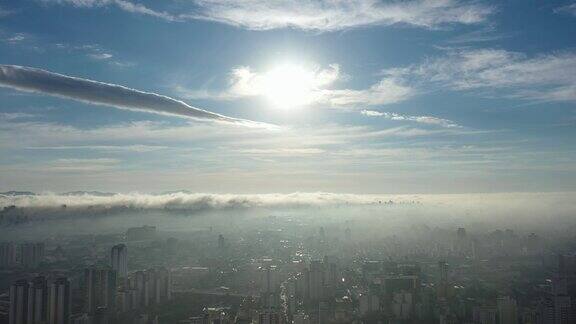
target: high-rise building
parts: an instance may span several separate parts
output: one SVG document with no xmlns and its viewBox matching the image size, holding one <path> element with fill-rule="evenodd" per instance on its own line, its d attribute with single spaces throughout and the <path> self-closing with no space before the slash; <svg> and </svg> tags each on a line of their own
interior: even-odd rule
<svg viewBox="0 0 576 324">
<path fill-rule="evenodd" d="M 376 295 L 370 292 L 369 292 L 362 294 L 359 299 L 359 311 L 361 316 L 363 316 L 373 312 L 377 312 L 381 310 L 380 302 L 380 298 Z"/>
<path fill-rule="evenodd" d="M 137 307 L 147 307 L 149 304 L 150 286 L 150 282 L 147 273 L 144 271 L 137 271 L 134 275 L 134 288 L 136 289 L 137 299 Z"/>
<path fill-rule="evenodd" d="M 28 324 L 27 320 L 28 302 L 29 284 L 27 280 L 22 279 L 17 281 L 11 285 L 10 290 L 10 301 L 9 320 L 9 324 Z"/>
<path fill-rule="evenodd" d="M 49 299 L 48 320 L 48 324 L 70 324 L 71 308 L 71 292 L 70 283 L 66 277 L 62 277 L 55 280 L 50 287 Z"/>
<path fill-rule="evenodd" d="M 441 262 L 438 262 L 438 272 L 439 270 L 438 276 L 437 293 L 437 297 L 439 300 L 446 299 L 448 296 L 448 263 L 447 263 L 443 261 L 439 261 Z"/>
<path fill-rule="evenodd" d="M 85 269 L 84 275 L 84 284 L 86 299 L 86 311 L 90 314 L 94 314 L 97 308 L 102 307 L 112 311 L 115 307 L 117 284 L 117 274 L 114 270 L 105 268 L 101 269 L 94 267 Z"/>
<path fill-rule="evenodd" d="M 498 318 L 499 318 L 498 323 L 501 324 L 518 324 L 518 313 L 517 304 L 516 300 L 508 296 L 507 296 L 497 298 Z"/>
<path fill-rule="evenodd" d="M 48 286 L 46 278 L 40 276 L 33 279 L 33 280 L 29 286 L 28 295 L 27 318 L 29 324 L 35 324 L 46 323 L 48 319 Z"/>
<path fill-rule="evenodd" d="M 279 295 L 280 283 L 278 269 L 274 266 L 266 266 L 259 269 L 260 279 L 260 295 L 262 303 L 262 307 L 269 309 L 272 308 L 278 308 L 280 302 Z"/>
<path fill-rule="evenodd" d="M 72 316 L 70 322 L 70 324 L 91 324 L 91 320 L 90 316 L 86 313 L 80 313 L 82 314 L 77 314 Z"/>
<path fill-rule="evenodd" d="M 324 282 L 324 269 L 323 265 L 321 261 L 312 261 L 310 265 L 310 270 L 306 273 L 309 277 L 308 284 L 309 282 L 309 296 L 310 302 L 314 303 L 319 301 L 322 297 L 323 288 Z"/>
<path fill-rule="evenodd" d="M 281 322 L 279 313 L 275 311 L 264 311 L 259 314 L 258 320 L 258 324 L 280 324 Z"/>
<path fill-rule="evenodd" d="M 491 306 L 474 306 L 472 312 L 472 318 L 474 324 L 496 324 L 497 315 L 497 311 L 495 307 Z"/>
<path fill-rule="evenodd" d="M 126 278 L 128 270 L 127 261 L 128 256 L 127 249 L 126 245 L 122 244 L 119 244 L 112 247 L 111 252 L 111 265 L 113 270 L 117 271 L 118 277 L 121 278 Z"/>
<path fill-rule="evenodd" d="M 0 245 L 0 267 L 10 267 L 15 265 L 16 263 L 16 247 L 14 243 L 10 242 L 1 242 Z"/>
<path fill-rule="evenodd" d="M 552 277 L 551 288 L 551 295 L 545 297 L 540 301 L 539 308 L 539 313 L 543 324 L 559 324 L 572 323 L 576 322 L 576 257 L 561 255 L 558 258 L 558 266 L 557 270 Z"/>
<path fill-rule="evenodd" d="M 128 312 L 137 308 L 138 307 L 137 290 L 135 289 L 125 289 L 123 290 L 118 292 L 118 302 L 117 309 L 122 312 Z"/>
<path fill-rule="evenodd" d="M 220 249 L 224 249 L 226 246 L 226 242 L 224 237 L 221 233 L 218 237 L 218 248 Z"/>
<path fill-rule="evenodd" d="M 457 237 L 462 240 L 466 238 L 466 232 L 465 228 L 461 227 L 459 229 L 458 227 L 457 233 Z"/>
<path fill-rule="evenodd" d="M 148 270 L 149 280 L 151 285 L 150 296 L 150 302 L 156 304 L 164 302 L 170 300 L 172 292 L 171 288 L 172 284 L 170 270 L 161 266 L 160 268 L 152 269 Z"/>
<path fill-rule="evenodd" d="M 22 266 L 29 268 L 37 267 L 39 263 L 43 261 L 45 251 L 45 247 L 44 243 L 37 242 L 39 243 L 24 243 L 20 245 L 20 262 Z"/>
<path fill-rule="evenodd" d="M 92 324 L 109 324 L 110 322 L 110 316 L 109 310 L 105 307 L 98 307 L 95 311 L 93 316 L 92 319 Z"/>
<path fill-rule="evenodd" d="M 345 239 L 347 243 L 351 242 L 352 238 L 352 233 L 350 228 L 348 226 L 345 230 Z"/>
</svg>

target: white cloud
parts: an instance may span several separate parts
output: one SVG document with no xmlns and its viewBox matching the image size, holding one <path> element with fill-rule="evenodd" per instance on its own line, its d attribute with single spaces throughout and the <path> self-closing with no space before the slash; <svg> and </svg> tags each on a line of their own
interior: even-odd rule
<svg viewBox="0 0 576 324">
<path fill-rule="evenodd" d="M 432 83 L 440 87 L 458 90 L 479 90 L 488 91 L 494 95 L 528 99 L 534 99 L 560 101 L 576 101 L 576 52 L 560 52 L 530 57 L 521 53 L 492 49 L 479 49 L 477 50 L 451 50 L 446 57 L 431 59 L 421 64 L 389 71 L 401 79 L 418 80 L 424 86 L 428 86 Z"/>
<path fill-rule="evenodd" d="M 379 105 L 390 104 L 406 100 L 414 95 L 413 89 L 407 85 L 402 80 L 391 75 L 385 77 L 375 84 L 366 89 L 333 89 L 333 84 L 343 78 L 339 64 L 332 64 L 322 69 L 318 68 L 304 71 L 304 80 L 294 80 L 294 83 L 305 83 L 304 90 L 299 94 L 306 98 L 302 100 L 304 104 L 312 104 L 317 103 L 326 104 L 338 108 L 354 108 L 359 105 Z M 221 92 L 197 91 L 190 91 L 180 87 L 175 88 L 184 96 L 190 98 L 199 98 L 219 100 L 231 100 L 243 97 L 265 97 L 269 95 L 270 84 L 274 83 L 276 78 L 269 78 L 275 71 L 259 72 L 255 71 L 249 67 L 243 66 L 232 69 L 230 75 L 228 89 Z M 287 82 L 283 81 L 282 86 L 292 86 Z"/>
<path fill-rule="evenodd" d="M 379 200 L 384 200 L 384 196 L 326 193 L 322 192 L 312 193 L 300 193 L 282 194 L 278 193 L 264 194 L 213 194 L 176 192 L 178 193 L 162 194 L 158 195 L 138 193 L 126 194 L 115 194 L 110 196 L 94 195 L 89 193 L 81 195 L 46 194 L 38 195 L 4 196 L 0 194 L 0 207 L 13 205 L 26 208 L 59 208 L 65 204 L 67 208 L 80 209 L 88 208 L 92 209 L 100 207 L 106 209 L 125 206 L 130 206 L 135 208 L 154 209 L 189 210 L 210 209 L 274 207 L 300 207 L 354 204 L 361 205 L 378 204 Z M 399 197 L 395 201 L 401 202 L 410 200 Z M 386 196 L 385 202 L 389 200 L 391 196 Z"/>
<path fill-rule="evenodd" d="M 331 31 L 373 25 L 386 25 L 403 24 L 427 28 L 434 28 L 448 24 L 474 24 L 483 22 L 495 10 L 491 7 L 477 3 L 466 3 L 456 0 L 426 0 L 392 1 L 385 2 L 376 0 L 321 0 L 317 1 L 303 0 L 278 0 L 274 1 L 256 0 L 197 0 L 198 12 L 188 17 L 199 19 L 204 19 L 256 30 L 263 30 L 290 27 L 308 30 Z"/>
<path fill-rule="evenodd" d="M 134 145 L 72 145 L 50 146 L 30 146 L 24 148 L 31 150 L 49 150 L 53 151 L 74 150 L 90 150 L 112 152 L 119 152 L 124 151 L 142 153 L 151 152 L 166 149 L 166 146 L 152 145 L 140 145 L 136 144 Z"/>
<path fill-rule="evenodd" d="M 75 158 L 70 158 L 66 159 L 56 159 L 56 160 L 47 162 L 43 167 L 44 171 L 51 172 L 63 172 L 67 173 L 72 172 L 90 172 L 103 171 L 112 169 L 122 161 L 116 160 L 118 159 L 104 158 L 85 159 Z"/>
<path fill-rule="evenodd" d="M 400 102 L 408 99 L 413 96 L 414 92 L 412 88 L 403 84 L 397 78 L 386 77 L 370 87 L 371 88 L 361 90 L 349 89 L 325 90 L 322 92 L 321 101 L 325 101 L 336 107 L 353 107 L 359 105 L 382 105 Z"/>
<path fill-rule="evenodd" d="M 484 42 L 489 42 L 511 37 L 515 34 L 511 33 L 504 33 L 497 31 L 496 25 L 488 25 L 475 30 L 458 35 L 446 41 L 446 43 L 451 44 L 464 44 Z"/>
<path fill-rule="evenodd" d="M 275 156 L 295 157 L 298 156 L 314 155 L 326 153 L 325 149 L 315 148 L 297 147 L 295 148 L 251 148 L 238 150 L 238 152 L 247 154 L 252 155 Z"/>
<path fill-rule="evenodd" d="M 39 69 L 10 65 L 0 65 L 0 86 L 7 87 L 23 91 L 35 92 L 50 95 L 77 100 L 99 105 L 105 105 L 117 108 L 178 116 L 197 119 L 210 120 L 256 126 L 258 123 L 229 117 L 193 107 L 181 101 L 165 96 L 128 88 L 118 85 L 105 83 L 63 75 Z"/>
<path fill-rule="evenodd" d="M 127 12 L 144 15 L 150 16 L 170 21 L 174 21 L 178 20 L 178 18 L 166 12 L 156 11 L 145 6 L 144 5 L 124 0 L 41 0 L 41 1 L 49 3 L 69 4 L 78 7 L 90 8 L 94 7 L 111 6 L 115 6 Z"/>
<path fill-rule="evenodd" d="M 7 42 L 14 43 L 20 42 L 26 40 L 27 36 L 26 38 L 25 34 L 19 33 L 16 34 L 6 39 Z"/>
<path fill-rule="evenodd" d="M 255 96 L 266 95 L 268 84 L 276 80 L 271 80 L 271 74 L 275 71 L 270 71 L 262 73 L 255 72 L 249 67 L 237 67 L 232 70 L 230 74 L 230 87 L 227 93 L 232 97 Z M 294 67 L 304 74 L 304 80 L 294 80 L 297 81 L 304 81 L 309 84 L 305 85 L 312 92 L 311 101 L 315 100 L 318 95 L 318 91 L 324 87 L 329 86 L 340 78 L 340 67 L 336 64 L 332 64 L 324 69 L 313 69 L 309 71 L 302 67 Z"/>
<path fill-rule="evenodd" d="M 112 58 L 113 56 L 112 54 L 106 53 L 92 53 L 87 55 L 89 56 L 89 57 L 96 60 L 107 60 Z"/>
<path fill-rule="evenodd" d="M 576 16 L 576 3 L 574 3 L 554 9 L 554 12 L 557 13 L 565 13 L 570 14 Z"/>
<path fill-rule="evenodd" d="M 127 12 L 155 17 L 170 21 L 205 20 L 218 22 L 255 30 L 264 30 L 289 27 L 307 30 L 331 31 L 375 25 L 386 26 L 402 24 L 426 28 L 436 28 L 450 24 L 475 24 L 483 22 L 494 12 L 494 8 L 477 2 L 468 3 L 458 0 L 425 0 L 391 1 L 384 2 L 376 0 L 277 0 L 273 1 L 261 0 L 193 0 L 194 10 L 171 13 L 155 10 L 138 3 L 125 0 L 40 0 L 46 2 L 52 2 L 86 8 L 108 6 L 115 6 Z"/>
<path fill-rule="evenodd" d="M 5 17 L 13 13 L 13 12 L 4 8 L 0 6 L 0 18 Z"/>
<path fill-rule="evenodd" d="M 450 120 L 429 116 L 411 116 L 388 112 L 384 112 L 369 110 L 362 110 L 361 113 L 367 116 L 374 117 L 380 117 L 391 120 L 398 121 L 407 121 L 425 124 L 434 125 L 446 128 L 461 128 L 461 126 L 457 124 Z"/>
<path fill-rule="evenodd" d="M 6 121 L 10 121 L 22 119 L 31 118 L 35 117 L 35 115 L 26 113 L 16 112 L 13 112 L 9 113 L 0 113 L 0 121 L 4 120 Z"/>
</svg>

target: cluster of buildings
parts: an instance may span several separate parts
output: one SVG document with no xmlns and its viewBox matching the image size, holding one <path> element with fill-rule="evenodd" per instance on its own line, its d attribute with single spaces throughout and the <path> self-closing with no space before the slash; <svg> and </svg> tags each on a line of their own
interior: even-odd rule
<svg viewBox="0 0 576 324">
<path fill-rule="evenodd" d="M 164 267 L 154 267 L 144 270 L 128 272 L 128 247 L 124 244 L 119 244 L 112 247 L 109 252 L 110 258 L 108 264 L 88 266 L 70 277 L 48 275 L 55 278 L 38 275 L 31 279 L 18 279 L 12 283 L 4 301 L 4 319 L 0 318 L 0 323 L 15 324 L 104 324 L 119 323 L 154 324 L 158 322 L 157 316 L 147 311 L 153 306 L 169 301 L 172 297 L 171 271 Z M 21 265 L 37 265 L 31 273 L 42 272 L 37 267 L 44 253 L 44 245 L 40 243 L 25 243 L 20 245 L 19 263 L 3 262 L 3 268 Z M 2 243 L 2 253 L 3 261 L 13 261 L 15 243 Z M 20 271 L 25 277 L 28 272 Z"/>
<path fill-rule="evenodd" d="M 194 232 L 164 235 L 152 226 L 137 227 L 120 234 L 60 238 L 33 243 L 0 243 L 0 324 L 301 324 L 383 323 L 388 324 L 576 324 L 576 258 L 564 242 L 562 254 L 553 252 L 557 246 L 533 233 L 518 234 L 509 229 L 470 234 L 465 228 L 437 229 L 417 226 L 386 236 L 355 238 L 352 222 L 337 226 L 314 226 L 296 223 L 290 219 L 271 217 L 245 227 L 238 226 L 236 232 L 217 233 L 211 226 Z"/>
<path fill-rule="evenodd" d="M 25 268 L 35 268 L 44 260 L 45 252 L 45 244 L 41 242 L 27 242 L 19 244 L 18 245 L 12 242 L 0 242 L 0 267 L 12 267 L 19 266 Z"/>
</svg>

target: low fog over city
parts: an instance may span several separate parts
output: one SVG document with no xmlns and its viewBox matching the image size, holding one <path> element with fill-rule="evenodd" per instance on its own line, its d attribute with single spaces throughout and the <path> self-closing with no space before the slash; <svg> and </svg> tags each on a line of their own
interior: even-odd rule
<svg viewBox="0 0 576 324">
<path fill-rule="evenodd" d="M 5 192 L 1 196 L 0 228 L 3 233 L 0 254 L 3 269 L 0 289 L 11 292 L 0 295 L 2 315 L 17 314 L 14 303 L 28 303 L 26 307 L 45 307 L 54 294 L 69 294 L 65 314 L 72 323 L 327 323 L 539 323 L 569 291 L 570 269 L 575 266 L 576 228 L 574 193 L 431 195 L 363 195 L 319 193 L 244 195 L 195 194 L 182 192 L 160 194 L 80 192 L 62 193 Z M 38 312 L 38 316 L 57 316 L 57 305 Z"/>
</svg>

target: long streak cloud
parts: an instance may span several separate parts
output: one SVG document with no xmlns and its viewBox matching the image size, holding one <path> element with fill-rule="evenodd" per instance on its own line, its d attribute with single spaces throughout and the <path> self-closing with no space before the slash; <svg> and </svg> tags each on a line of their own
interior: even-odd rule
<svg viewBox="0 0 576 324">
<path fill-rule="evenodd" d="M 247 125 L 256 125 L 260 123 L 225 116 L 191 106 L 184 102 L 164 95 L 136 90 L 119 85 L 106 83 L 64 75 L 40 69 L 13 65 L 0 65 L 0 86 L 7 87 L 23 91 L 40 93 L 60 97 L 72 99 L 93 104 L 110 106 L 122 109 L 134 110 L 160 114 L 165 114 L 204 120 L 212 120 Z"/>
</svg>

